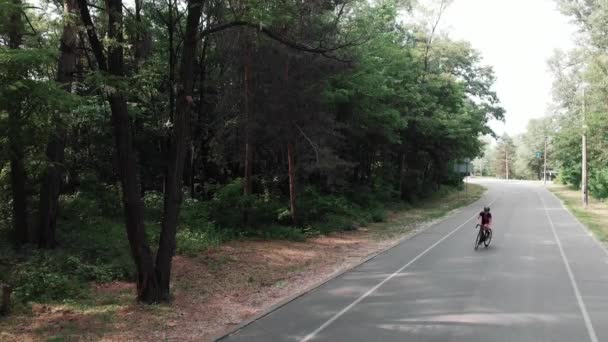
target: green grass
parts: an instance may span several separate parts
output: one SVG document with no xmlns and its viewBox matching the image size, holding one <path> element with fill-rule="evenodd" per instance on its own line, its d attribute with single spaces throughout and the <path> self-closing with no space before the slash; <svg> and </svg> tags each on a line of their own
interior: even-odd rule
<svg viewBox="0 0 608 342">
<path fill-rule="evenodd" d="M 549 188 L 558 198 L 562 200 L 564 204 L 569 210 L 575 216 L 601 241 L 608 244 L 608 202 L 595 199 L 589 197 L 589 204 L 587 209 L 584 208 L 581 202 L 580 190 L 576 190 L 562 185 L 554 185 Z"/>
</svg>

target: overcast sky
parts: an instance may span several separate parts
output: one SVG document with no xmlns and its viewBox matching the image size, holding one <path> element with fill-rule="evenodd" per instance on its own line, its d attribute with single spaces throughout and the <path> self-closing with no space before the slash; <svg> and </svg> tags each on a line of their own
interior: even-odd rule
<svg viewBox="0 0 608 342">
<path fill-rule="evenodd" d="M 510 134 L 516 134 L 524 131 L 530 118 L 546 115 L 547 105 L 551 100 L 551 92 L 552 77 L 548 69 L 547 62 L 555 49 L 567 49 L 573 47 L 573 35 L 576 29 L 570 22 L 569 18 L 562 15 L 557 9 L 554 0 L 455 0 L 445 13 L 441 23 L 442 31 L 448 32 L 451 38 L 467 40 L 472 43 L 473 47 L 481 52 L 484 58 L 484 63 L 493 66 L 497 79 L 495 89 L 506 111 L 506 123 L 493 123 L 492 126 L 497 133 L 501 134 L 505 131 Z"/>
</svg>

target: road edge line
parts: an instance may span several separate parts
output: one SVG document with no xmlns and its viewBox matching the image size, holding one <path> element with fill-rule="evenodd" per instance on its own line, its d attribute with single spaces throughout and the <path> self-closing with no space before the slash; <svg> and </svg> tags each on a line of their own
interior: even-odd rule
<svg viewBox="0 0 608 342">
<path fill-rule="evenodd" d="M 576 298 L 581 312 L 582 313 L 584 322 L 591 342 L 599 342 L 594 328 L 584 302 L 568 260 L 559 237 L 557 234 L 553 221 L 550 216 L 548 211 L 544 200 L 540 194 L 536 192 L 537 195 L 541 201 L 543 206 L 543 210 L 545 213 L 550 225 L 551 229 L 556 240 L 557 245 L 561 255 L 569 277 Z"/>
<path fill-rule="evenodd" d="M 570 210 L 565 204 L 565 202 L 550 190 L 547 188 L 546 190 L 557 200 L 559 201 L 562 206 L 575 221 L 582 230 L 590 235 L 597 245 L 602 249 L 604 253 L 608 256 L 608 248 L 605 243 L 599 240 L 595 233 L 579 220 Z"/>
</svg>

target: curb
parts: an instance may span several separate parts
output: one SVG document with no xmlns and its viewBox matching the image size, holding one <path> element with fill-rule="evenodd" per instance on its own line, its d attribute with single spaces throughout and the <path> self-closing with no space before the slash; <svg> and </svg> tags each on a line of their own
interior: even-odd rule
<svg viewBox="0 0 608 342">
<path fill-rule="evenodd" d="M 250 318 L 243 321 L 236 326 L 216 335 L 210 339 L 210 341 L 219 342 L 242 329 L 250 325 L 256 321 L 270 314 L 293 301 L 315 290 L 332 280 L 377 257 L 425 231 L 436 224 L 445 220 L 449 217 L 469 207 L 476 203 L 485 196 L 488 191 L 487 188 L 480 198 L 468 205 L 458 208 L 452 210 L 441 217 L 433 220 L 420 223 L 418 226 L 411 229 L 393 243 L 365 257 L 358 262 L 344 269 L 335 271 L 324 279 L 311 285 L 300 292 L 286 298 L 273 305 Z"/>
</svg>

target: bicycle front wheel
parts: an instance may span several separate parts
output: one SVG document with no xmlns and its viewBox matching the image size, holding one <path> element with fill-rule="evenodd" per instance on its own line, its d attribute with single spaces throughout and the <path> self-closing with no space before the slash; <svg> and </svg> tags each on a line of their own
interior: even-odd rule
<svg viewBox="0 0 608 342">
<path fill-rule="evenodd" d="M 474 249 L 477 250 L 479 246 L 482 242 L 482 234 L 483 234 L 481 229 L 480 229 L 477 235 L 475 242 Z"/>
<path fill-rule="evenodd" d="M 490 229 L 488 229 L 486 237 L 484 241 L 484 244 L 486 248 L 489 246 L 492 239 L 492 230 Z"/>
</svg>

